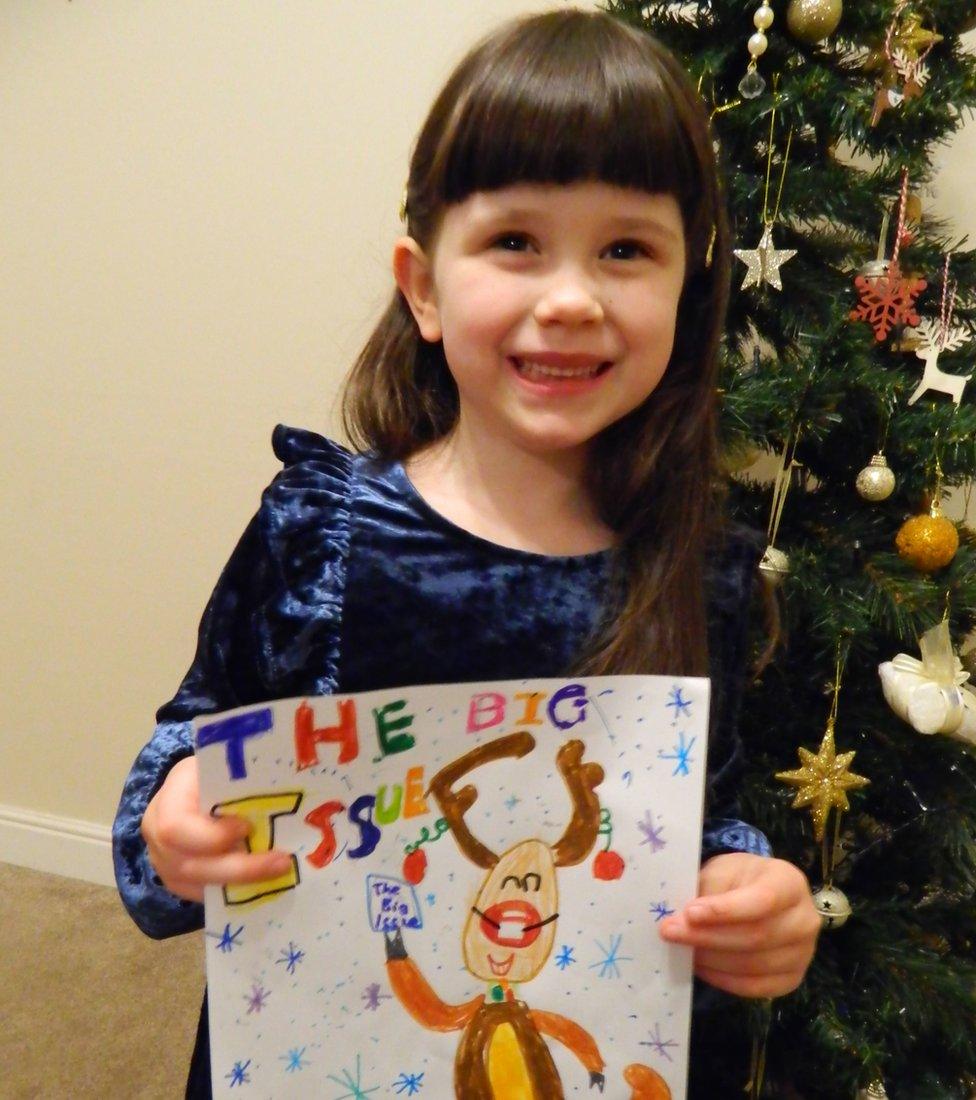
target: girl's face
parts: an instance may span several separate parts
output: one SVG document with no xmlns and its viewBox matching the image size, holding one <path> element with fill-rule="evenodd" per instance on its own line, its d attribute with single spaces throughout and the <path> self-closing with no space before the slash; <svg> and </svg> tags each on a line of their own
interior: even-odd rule
<svg viewBox="0 0 976 1100">
<path fill-rule="evenodd" d="M 426 341 L 440 341 L 460 396 L 460 428 L 537 452 L 580 451 L 602 430 L 641 404 L 660 382 L 671 356 L 676 316 L 685 273 L 685 248 L 681 212 L 673 196 L 625 189 L 598 181 L 567 185 L 520 184 L 489 192 L 477 192 L 446 210 L 431 250 L 425 254 L 410 237 L 399 240 L 394 256 L 394 271 Z"/>
</svg>

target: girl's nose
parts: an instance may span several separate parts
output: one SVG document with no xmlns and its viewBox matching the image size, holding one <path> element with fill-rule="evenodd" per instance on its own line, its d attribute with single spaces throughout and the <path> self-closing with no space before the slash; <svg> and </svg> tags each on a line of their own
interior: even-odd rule
<svg viewBox="0 0 976 1100">
<path fill-rule="evenodd" d="M 567 275 L 548 286 L 545 292 L 541 294 L 535 306 L 534 315 L 538 323 L 545 325 L 560 323 L 574 325 L 595 323 L 603 320 L 604 314 L 603 307 L 594 289 L 579 275 Z"/>
</svg>

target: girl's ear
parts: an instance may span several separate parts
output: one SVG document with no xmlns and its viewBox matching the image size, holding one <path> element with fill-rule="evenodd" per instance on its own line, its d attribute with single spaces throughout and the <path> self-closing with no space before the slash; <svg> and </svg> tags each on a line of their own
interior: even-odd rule
<svg viewBox="0 0 976 1100">
<path fill-rule="evenodd" d="M 393 275 L 409 306 L 424 340 L 433 343 L 443 338 L 435 290 L 431 263 L 421 246 L 412 237 L 401 237 L 395 243 L 393 253 Z"/>
</svg>

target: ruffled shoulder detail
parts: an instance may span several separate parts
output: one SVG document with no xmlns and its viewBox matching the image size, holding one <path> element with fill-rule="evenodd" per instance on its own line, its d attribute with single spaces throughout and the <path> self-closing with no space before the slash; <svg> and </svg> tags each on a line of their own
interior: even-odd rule
<svg viewBox="0 0 976 1100">
<path fill-rule="evenodd" d="M 264 493 L 258 520 L 278 584 L 273 585 L 255 624 L 279 694 L 333 693 L 337 683 L 343 596 L 350 539 L 353 455 L 342 446 L 311 431 L 279 425 L 273 431 L 272 447 L 285 466 Z M 309 670 L 314 670 L 312 687 L 309 683 Z"/>
</svg>

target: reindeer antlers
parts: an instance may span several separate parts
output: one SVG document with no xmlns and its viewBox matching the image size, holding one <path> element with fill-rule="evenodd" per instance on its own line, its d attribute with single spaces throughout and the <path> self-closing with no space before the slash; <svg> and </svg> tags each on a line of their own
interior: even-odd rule
<svg viewBox="0 0 976 1100">
<path fill-rule="evenodd" d="M 461 777 L 486 763 L 510 757 L 521 758 L 534 749 L 535 741 L 530 733 L 522 731 L 483 744 L 441 769 L 431 780 L 429 792 L 436 800 L 461 852 L 475 865 L 489 871 L 498 862 L 499 856 L 475 838 L 464 821 L 464 816 L 477 798 L 477 790 L 471 783 L 455 791 L 452 786 Z M 600 819 L 600 804 L 593 790 L 604 780 L 604 769 L 595 762 L 583 763 L 584 744 L 577 739 L 563 744 L 557 754 L 557 764 L 571 796 L 573 807 L 573 816 L 562 837 L 552 848 L 555 866 L 571 866 L 579 863 L 587 857 L 597 838 Z"/>
<path fill-rule="evenodd" d="M 509 757 L 522 758 L 535 747 L 535 741 L 531 734 L 523 731 L 485 743 L 440 770 L 431 780 L 429 791 L 436 800 L 461 852 L 474 864 L 486 870 L 493 868 L 498 861 L 498 856 L 474 837 L 463 820 L 465 814 L 477 798 L 477 789 L 469 783 L 458 791 L 453 791 L 453 784 L 465 774 L 486 763 Z"/>
<path fill-rule="evenodd" d="M 600 818 L 600 804 L 593 790 L 604 780 L 604 769 L 595 762 L 581 763 L 585 745 L 579 740 L 572 740 L 561 746 L 557 755 L 557 763 L 570 793 L 573 805 L 573 816 L 564 834 L 552 849 L 556 867 L 576 865 L 585 859 L 594 845 L 598 834 Z"/>
</svg>

